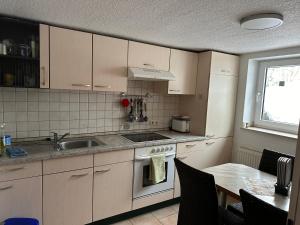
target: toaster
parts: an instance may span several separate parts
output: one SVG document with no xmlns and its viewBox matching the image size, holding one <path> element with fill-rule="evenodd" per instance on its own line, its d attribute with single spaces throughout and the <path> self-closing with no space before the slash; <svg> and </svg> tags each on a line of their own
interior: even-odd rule
<svg viewBox="0 0 300 225">
<path fill-rule="evenodd" d="M 186 116 L 175 116 L 172 118 L 171 125 L 171 129 L 178 132 L 189 133 L 190 131 L 190 118 Z"/>
</svg>

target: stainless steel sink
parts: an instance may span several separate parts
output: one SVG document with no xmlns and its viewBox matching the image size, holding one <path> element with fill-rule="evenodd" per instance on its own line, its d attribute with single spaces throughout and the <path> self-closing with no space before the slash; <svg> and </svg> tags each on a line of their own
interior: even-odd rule
<svg viewBox="0 0 300 225">
<path fill-rule="evenodd" d="M 68 150 L 80 148 L 86 148 L 104 145 L 106 144 L 102 142 L 94 139 L 95 138 L 88 138 L 88 139 L 70 140 L 66 140 L 59 143 L 60 150 Z"/>
</svg>

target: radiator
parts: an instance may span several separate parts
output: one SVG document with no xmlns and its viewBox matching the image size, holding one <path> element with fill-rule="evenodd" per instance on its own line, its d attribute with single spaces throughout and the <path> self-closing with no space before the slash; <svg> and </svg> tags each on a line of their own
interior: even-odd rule
<svg viewBox="0 0 300 225">
<path fill-rule="evenodd" d="M 238 150 L 235 152 L 234 161 L 237 163 L 243 164 L 254 168 L 258 168 L 262 153 L 256 150 L 246 147 L 240 146 Z"/>
</svg>

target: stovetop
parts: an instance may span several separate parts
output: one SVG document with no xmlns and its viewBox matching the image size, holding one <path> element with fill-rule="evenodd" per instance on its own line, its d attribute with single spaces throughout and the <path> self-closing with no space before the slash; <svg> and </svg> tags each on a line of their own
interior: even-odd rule
<svg viewBox="0 0 300 225">
<path fill-rule="evenodd" d="M 132 134 L 127 134 L 121 135 L 124 137 L 134 142 L 140 142 L 151 141 L 160 140 L 171 139 L 168 137 L 164 136 L 157 133 L 136 133 Z"/>
</svg>

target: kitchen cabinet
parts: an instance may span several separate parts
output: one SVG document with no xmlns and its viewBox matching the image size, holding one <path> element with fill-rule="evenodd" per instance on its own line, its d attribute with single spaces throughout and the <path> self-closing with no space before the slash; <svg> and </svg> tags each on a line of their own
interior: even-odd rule
<svg viewBox="0 0 300 225">
<path fill-rule="evenodd" d="M 232 138 L 231 137 L 227 138 L 222 138 L 206 140 L 201 142 L 191 142 L 179 144 L 177 146 L 177 154 L 176 158 L 180 159 L 185 163 L 195 168 L 200 170 L 205 168 L 214 166 L 230 162 L 231 158 Z M 174 193 L 174 197 L 180 197 L 180 185 L 178 175 L 175 171 Z"/>
<path fill-rule="evenodd" d="M 176 94 L 191 95 L 195 95 L 196 87 L 197 72 L 198 58 L 198 54 L 196 53 L 184 51 L 173 49 L 171 49 L 170 66 L 170 72 L 175 76 L 175 80 L 173 81 L 169 81 L 168 84 L 168 94 Z"/>
<path fill-rule="evenodd" d="M 191 131 L 195 134 L 206 136 L 210 138 L 231 137 L 233 136 L 233 131 L 235 111 L 238 79 L 238 70 L 235 65 L 237 64 L 238 60 L 237 56 L 220 53 L 210 52 L 199 53 L 198 71 L 197 80 L 196 95 L 188 97 L 182 96 L 181 101 L 181 114 L 189 115 L 191 118 Z M 222 72 L 220 68 L 225 68 L 226 72 Z M 218 61 L 214 61 L 216 55 L 221 57 L 217 57 Z"/>
<path fill-rule="evenodd" d="M 87 90 L 92 90 L 92 34 L 78 31 L 55 27 L 50 26 L 50 89 L 64 89 Z"/>
<path fill-rule="evenodd" d="M 15 180 L 10 181 L 0 182 L 0 221 L 4 220 L 11 217 L 30 217 L 37 218 L 42 225 L 42 179 L 41 175 L 36 177 L 27 178 Z"/>
<path fill-rule="evenodd" d="M 239 72 L 239 57 L 237 56 L 227 54 L 223 53 L 215 52 L 211 52 L 211 74 L 216 75 L 222 75 L 237 76 Z"/>
<path fill-rule="evenodd" d="M 147 44 L 131 41 L 129 41 L 128 58 L 128 67 L 134 67 L 150 69 L 156 69 L 158 70 L 169 71 L 170 49 L 168 48 L 153 45 Z"/>
<path fill-rule="evenodd" d="M 87 224 L 92 222 L 92 202 L 93 168 L 89 168 L 87 169 L 83 169 L 60 173 L 55 174 L 45 175 L 43 179 L 43 209 L 44 225 L 80 225 Z"/>
<path fill-rule="evenodd" d="M 114 38 L 98 35 L 93 35 L 93 90 L 102 91 L 127 92 L 127 67 L 128 45 L 128 41 L 120 39 Z"/>
<path fill-rule="evenodd" d="M 133 161 L 125 162 L 102 166 L 94 167 L 94 174 L 93 213 L 93 221 L 95 221 L 119 214 L 126 212 L 131 210 L 132 206 L 132 191 L 133 169 Z"/>
<path fill-rule="evenodd" d="M 40 34 L 39 32 L 40 38 L 40 88 L 49 88 L 49 27 L 48 25 L 40 24 Z"/>
</svg>

